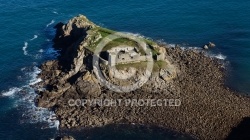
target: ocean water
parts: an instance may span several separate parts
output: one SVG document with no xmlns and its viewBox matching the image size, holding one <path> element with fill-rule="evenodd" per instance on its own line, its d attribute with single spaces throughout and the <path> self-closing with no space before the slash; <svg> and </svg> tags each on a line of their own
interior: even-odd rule
<svg viewBox="0 0 250 140">
<path fill-rule="evenodd" d="M 38 66 L 43 62 L 50 59 L 55 59 L 56 53 L 52 48 L 52 40 L 55 32 L 53 26 L 60 21 L 65 22 L 71 18 L 79 14 L 84 14 L 91 20 L 99 25 L 116 30 L 135 33 L 157 40 L 173 44 L 179 44 L 189 47 L 201 47 L 210 41 L 214 42 L 217 46 L 209 52 L 212 55 L 224 60 L 227 65 L 229 76 L 227 79 L 227 85 L 233 89 L 249 95 L 250 89 L 250 1 L 244 0 L 228 0 L 227 2 L 220 0 L 212 0 L 208 1 L 200 0 L 191 0 L 187 1 L 183 0 L 139 0 L 135 1 L 129 0 L 113 1 L 109 0 L 103 1 L 84 0 L 80 1 L 58 0 L 37 1 L 27 0 L 10 0 L 6 1 L 0 0 L 0 67 L 0 140 L 9 139 L 46 139 L 55 137 L 61 133 L 57 128 L 58 122 L 52 121 L 53 113 L 48 110 L 40 108 L 36 108 L 33 103 L 35 95 L 34 91 L 30 86 L 39 81 L 36 76 L 39 72 Z M 137 136 L 142 136 L 141 139 L 151 139 L 155 135 L 155 131 L 145 132 L 146 130 L 142 132 L 152 135 L 145 138 L 141 131 L 137 131 L 121 134 L 124 138 L 139 139 Z M 179 138 L 172 132 L 167 132 L 162 135 L 166 139 L 174 139 Z M 116 131 L 109 131 L 108 135 L 116 135 Z M 99 139 L 102 137 L 94 137 L 94 139 Z"/>
</svg>

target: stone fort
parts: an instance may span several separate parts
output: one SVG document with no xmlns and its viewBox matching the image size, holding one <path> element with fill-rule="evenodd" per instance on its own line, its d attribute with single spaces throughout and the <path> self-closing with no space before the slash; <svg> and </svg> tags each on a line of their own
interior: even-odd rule
<svg viewBox="0 0 250 140">
<path fill-rule="evenodd" d="M 149 54 L 142 54 L 138 48 L 137 47 L 125 46 L 119 46 L 117 47 L 112 48 L 109 50 L 105 51 L 101 53 L 100 62 L 100 63 L 111 66 L 114 66 L 118 64 L 124 64 L 133 63 L 150 60 L 150 57 L 152 57 L 151 51 Z M 164 60 L 165 56 L 165 52 L 161 52 L 161 53 L 155 56 L 154 59 L 158 61 L 159 60 Z M 144 48 L 146 47 L 145 45 Z"/>
</svg>

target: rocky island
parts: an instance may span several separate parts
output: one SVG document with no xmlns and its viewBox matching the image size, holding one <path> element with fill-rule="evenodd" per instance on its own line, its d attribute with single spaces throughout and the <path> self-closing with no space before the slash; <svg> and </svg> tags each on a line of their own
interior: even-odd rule
<svg viewBox="0 0 250 140">
<path fill-rule="evenodd" d="M 245 118 L 250 117 L 250 99 L 232 91 L 224 85 L 225 73 L 225 69 L 217 59 L 206 56 L 203 51 L 184 49 L 178 47 L 171 47 L 165 44 L 156 43 L 150 39 L 138 36 L 128 33 L 122 33 L 101 27 L 95 24 L 82 15 L 80 15 L 70 20 L 67 24 L 59 23 L 55 26 L 56 30 L 56 35 L 54 39 L 54 48 L 59 50 L 60 54 L 57 60 L 51 60 L 44 63 L 41 67 L 42 72 L 38 76 L 44 80 L 37 85 L 38 93 L 36 101 L 37 106 L 52 109 L 56 114 L 60 122 L 60 128 L 82 128 L 101 127 L 110 124 L 130 123 L 137 124 L 152 125 L 171 129 L 183 133 L 187 133 L 198 139 L 224 139 L 228 137 L 232 129 L 238 125 Z M 104 104 L 99 101 L 112 100 L 112 104 Z M 86 101 L 92 101 L 95 100 L 95 104 Z"/>
</svg>

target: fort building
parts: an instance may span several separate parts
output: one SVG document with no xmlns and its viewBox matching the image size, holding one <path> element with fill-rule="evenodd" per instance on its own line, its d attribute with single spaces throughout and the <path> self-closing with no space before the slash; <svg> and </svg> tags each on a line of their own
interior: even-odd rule
<svg viewBox="0 0 250 140">
<path fill-rule="evenodd" d="M 119 47 L 114 47 L 104 52 L 103 51 L 100 58 L 100 62 L 103 64 L 111 66 L 114 66 L 118 64 L 122 64 L 135 63 L 139 62 L 146 61 L 150 60 L 150 56 L 152 59 L 152 52 L 149 52 L 149 54 L 145 53 L 146 52 L 142 53 L 137 47 L 125 46 L 117 46 Z M 154 58 L 156 61 L 163 60 L 164 60 L 165 56 L 165 53 L 162 53 L 155 55 Z"/>
</svg>

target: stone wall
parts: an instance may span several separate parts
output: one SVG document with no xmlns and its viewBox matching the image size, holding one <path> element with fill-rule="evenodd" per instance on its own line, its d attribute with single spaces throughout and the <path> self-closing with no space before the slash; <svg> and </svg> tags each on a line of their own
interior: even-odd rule
<svg viewBox="0 0 250 140">
<path fill-rule="evenodd" d="M 121 64 L 134 63 L 143 61 L 147 61 L 147 56 L 145 55 L 140 55 L 142 54 L 135 49 L 136 48 L 130 47 L 123 47 L 125 46 L 121 47 L 113 48 L 107 51 L 105 55 L 105 59 L 103 59 L 101 60 L 103 64 L 107 64 L 111 66 L 115 66 L 117 64 Z M 163 48 L 161 51 L 160 49 L 160 54 L 154 56 L 154 60 L 158 61 L 160 60 L 164 60 L 165 58 L 165 51 Z M 108 60 L 105 60 L 106 59 Z"/>
</svg>

